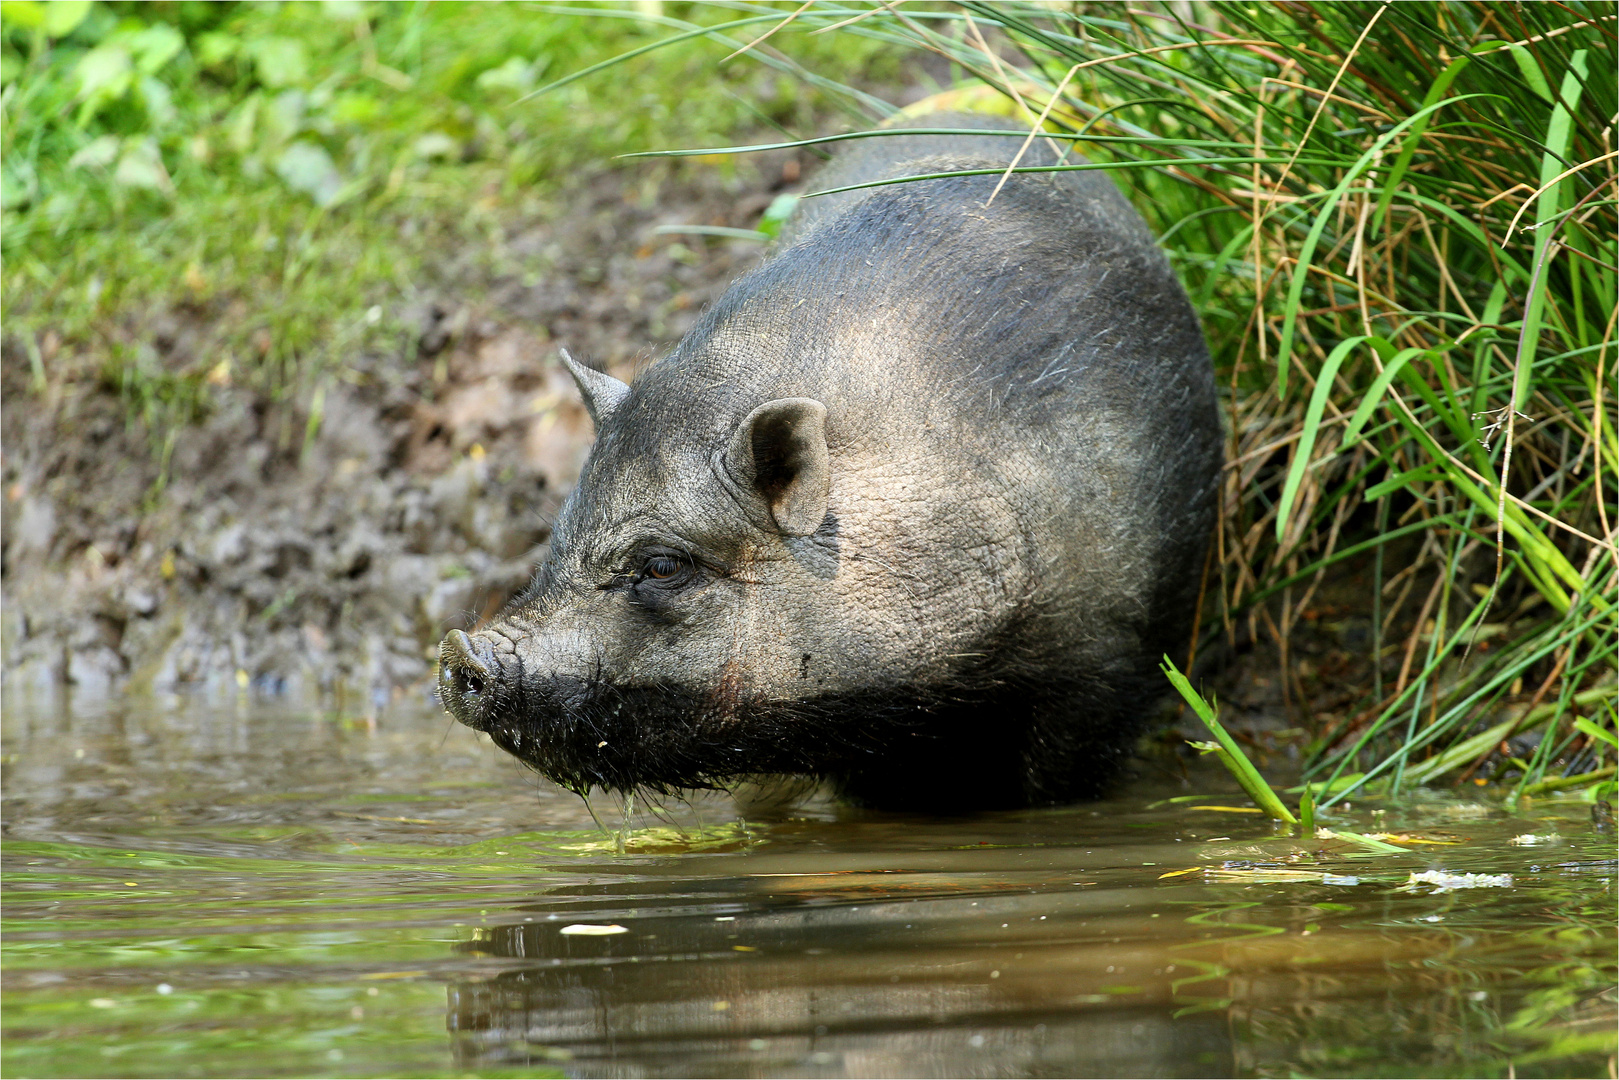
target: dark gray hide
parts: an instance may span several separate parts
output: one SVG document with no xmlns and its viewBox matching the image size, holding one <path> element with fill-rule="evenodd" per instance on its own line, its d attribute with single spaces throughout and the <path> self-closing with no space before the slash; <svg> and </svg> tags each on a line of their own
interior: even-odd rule
<svg viewBox="0 0 1619 1080">
<path fill-rule="evenodd" d="M 1058 802 L 1094 793 L 1125 755 L 1164 686 L 1157 658 L 1184 645 L 1212 523 L 1221 448 L 1210 361 L 1189 302 L 1141 219 L 1102 172 L 1017 174 L 987 206 L 995 174 L 881 187 L 804 203 L 791 234 L 769 261 L 734 284 L 681 343 L 629 387 L 597 372 L 577 371 L 598 422 L 597 442 L 556 524 L 550 553 L 531 588 L 477 634 L 452 633 L 441 649 L 440 694 L 453 715 L 554 780 L 572 788 L 677 790 L 765 772 L 829 777 L 846 796 L 870 804 L 943 810 Z M 857 142 L 817 179 L 817 189 L 878 178 L 1005 165 L 1021 141 L 1004 136 L 898 136 Z M 914 126 L 1000 128 L 980 118 L 940 114 Z M 1026 165 L 1055 160 L 1043 139 L 1029 148 Z"/>
</svg>

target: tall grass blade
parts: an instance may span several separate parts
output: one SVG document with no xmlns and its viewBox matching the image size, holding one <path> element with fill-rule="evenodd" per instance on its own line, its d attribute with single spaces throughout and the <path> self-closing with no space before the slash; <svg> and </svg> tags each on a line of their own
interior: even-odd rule
<svg viewBox="0 0 1619 1080">
<path fill-rule="evenodd" d="M 1202 697 L 1167 656 L 1162 659 L 1161 668 L 1172 684 L 1215 737 L 1220 759 L 1255 804 L 1272 818 L 1290 824 L 1298 824 L 1296 819 L 1218 719 L 1215 709 Z"/>
</svg>

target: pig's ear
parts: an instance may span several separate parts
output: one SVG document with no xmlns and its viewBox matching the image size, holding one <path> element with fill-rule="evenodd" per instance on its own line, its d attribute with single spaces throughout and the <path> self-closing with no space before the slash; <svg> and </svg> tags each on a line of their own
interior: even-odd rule
<svg viewBox="0 0 1619 1080">
<path fill-rule="evenodd" d="M 589 367 L 573 359 L 566 349 L 559 351 L 565 366 L 574 379 L 597 430 L 630 392 L 630 386 L 608 374 Z"/>
<path fill-rule="evenodd" d="M 827 511 L 830 482 L 830 466 L 825 434 L 826 409 L 822 403 L 809 398 L 786 398 L 769 401 L 753 410 L 737 428 L 726 454 L 726 467 L 738 487 L 763 501 L 776 528 L 788 536 L 808 536 L 820 526 Z"/>
</svg>

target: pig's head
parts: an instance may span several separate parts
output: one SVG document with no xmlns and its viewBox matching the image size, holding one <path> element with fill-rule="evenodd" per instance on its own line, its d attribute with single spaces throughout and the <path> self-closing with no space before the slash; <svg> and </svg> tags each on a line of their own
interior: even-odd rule
<svg viewBox="0 0 1619 1080">
<path fill-rule="evenodd" d="M 597 425 L 597 442 L 554 527 L 550 551 L 531 586 L 489 625 L 473 633 L 453 632 L 440 645 L 439 694 L 451 714 L 555 781 L 583 794 L 590 788 L 670 790 L 713 786 L 749 773 L 836 773 L 849 758 L 869 755 L 878 732 L 900 729 L 926 711 L 916 687 L 918 658 L 932 653 L 906 613 L 879 610 L 898 584 L 889 570 L 847 562 L 838 515 L 829 509 L 839 425 L 822 401 L 795 393 L 791 375 L 762 386 L 720 377 L 701 355 L 678 355 L 645 371 L 634 387 L 565 357 Z M 737 342 L 710 339 L 697 350 L 735 352 Z"/>
<path fill-rule="evenodd" d="M 530 588 L 485 628 L 450 634 L 440 649 L 439 694 L 454 716 L 572 790 L 691 789 L 763 772 L 829 777 L 855 799 L 914 805 L 968 791 L 1010 806 L 1071 795 L 1099 758 L 1118 750 L 1157 673 L 1137 639 L 1160 608 L 1151 591 L 1162 561 L 1141 508 L 1161 505 L 1153 486 L 1171 467 L 1145 450 L 1177 444 L 1152 426 L 1161 385 L 1120 357 L 1121 328 L 1152 321 L 1133 299 L 1134 250 L 1086 246 L 1040 223 L 1099 213 L 1097 200 L 1064 202 L 1052 184 L 1007 185 L 991 222 L 982 209 L 997 178 L 957 191 L 907 184 L 872 197 L 783 250 L 725 293 L 672 352 L 628 384 L 567 361 L 596 422 L 597 441 L 554 527 L 550 552 Z M 1067 317 L 1101 311 L 1100 327 Z"/>
</svg>

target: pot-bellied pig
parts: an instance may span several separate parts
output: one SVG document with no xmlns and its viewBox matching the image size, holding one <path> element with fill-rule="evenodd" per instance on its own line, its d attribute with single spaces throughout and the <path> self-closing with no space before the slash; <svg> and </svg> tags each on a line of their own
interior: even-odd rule
<svg viewBox="0 0 1619 1080">
<path fill-rule="evenodd" d="M 1101 170 L 1015 173 L 997 194 L 998 172 L 895 184 L 805 200 L 789 234 L 766 262 L 734 283 L 672 351 L 628 385 L 565 356 L 596 422 L 596 443 L 555 524 L 549 553 L 530 587 L 482 630 L 450 633 L 440 648 L 439 692 L 452 715 L 573 791 L 698 788 L 757 774 L 799 774 L 829 779 L 844 796 L 868 805 L 944 810 L 1059 802 L 1095 793 L 1129 751 L 1165 685 L 1157 661 L 1187 640 L 1212 524 L 1222 448 L 1210 359 L 1188 299 L 1143 221 Z M 886 178 L 1005 168 L 1022 140 L 1000 135 L 897 132 L 856 142 L 818 178 L 822 189 Z M 1011 128 L 979 117 L 934 114 L 912 127 Z M 1057 156 L 1038 139 L 1021 164 L 1052 164 Z"/>
</svg>

